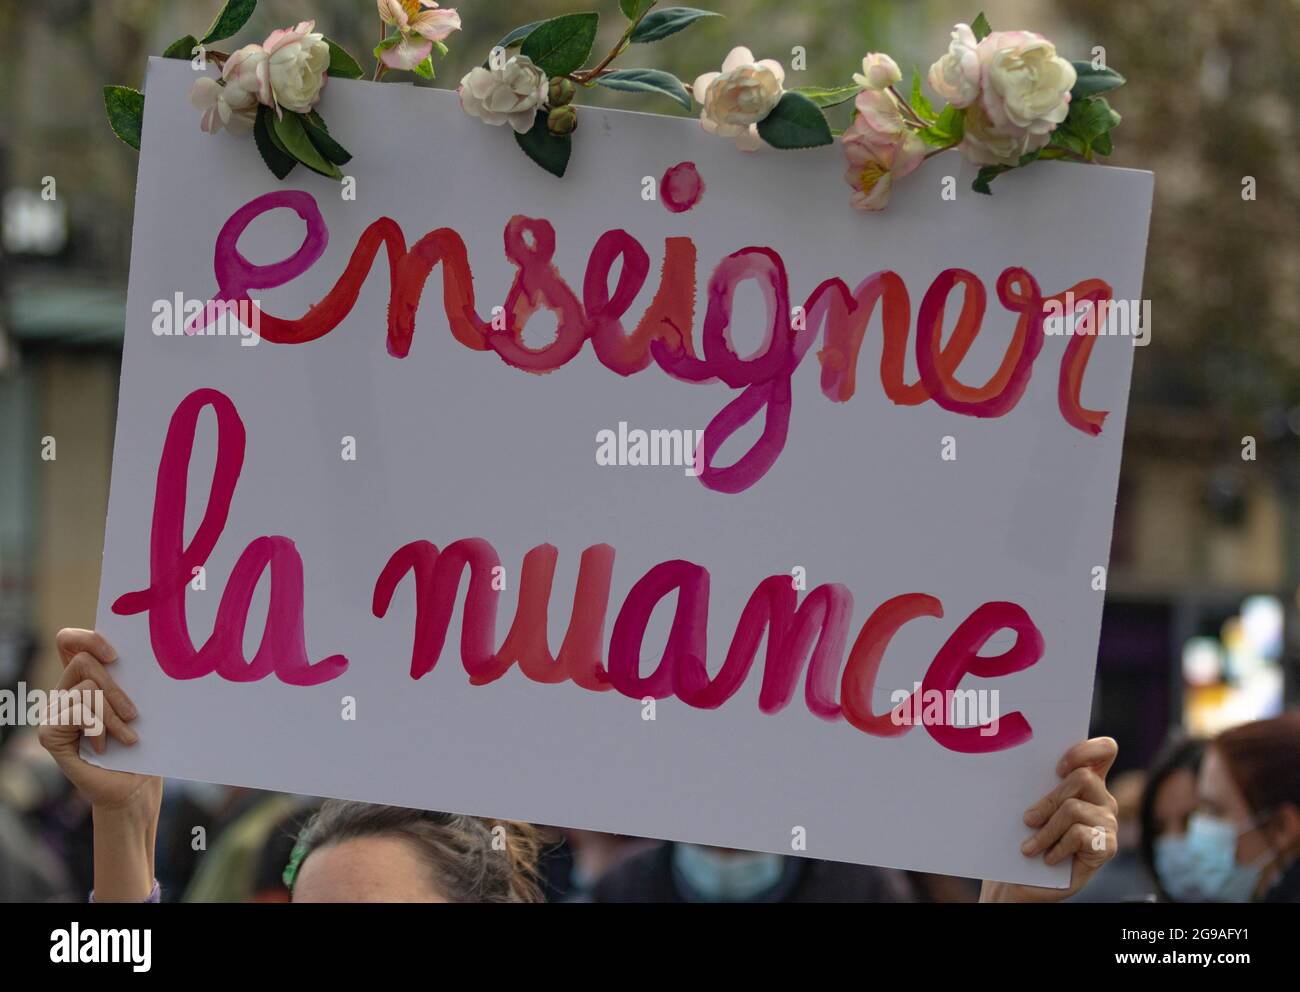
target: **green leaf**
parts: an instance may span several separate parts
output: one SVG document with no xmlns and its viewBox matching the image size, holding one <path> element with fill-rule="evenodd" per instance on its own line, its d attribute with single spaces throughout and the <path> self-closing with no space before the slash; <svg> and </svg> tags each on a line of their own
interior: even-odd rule
<svg viewBox="0 0 1300 992">
<path fill-rule="evenodd" d="M 964 136 L 964 127 L 965 109 L 960 109 L 948 104 L 936 121 L 935 127 L 951 135 L 954 141 L 960 141 Z"/>
<path fill-rule="evenodd" d="M 806 148 L 830 144 L 834 140 L 828 123 L 815 102 L 806 96 L 787 90 L 768 117 L 758 123 L 757 128 L 760 137 L 774 147 L 786 149 Z"/>
<path fill-rule="evenodd" d="M 1113 146 L 1110 134 L 1107 132 L 1098 136 L 1092 143 L 1092 150 L 1097 153 L 1108 157 L 1113 151 Z"/>
<path fill-rule="evenodd" d="M 564 177 L 572 147 L 571 136 L 558 136 L 551 133 L 547 126 L 547 111 L 537 111 L 534 126 L 525 134 L 515 133 L 515 139 L 523 151 L 536 163 L 549 172 L 558 177 Z"/>
<path fill-rule="evenodd" d="M 1126 80 L 1120 73 L 1108 68 L 1095 68 L 1089 61 L 1075 61 L 1071 63 L 1076 70 L 1077 80 L 1071 92 L 1072 100 L 1079 100 L 1115 89 L 1125 84 Z"/>
<path fill-rule="evenodd" d="M 327 72 L 331 77 L 353 79 L 361 78 L 364 74 L 364 70 L 352 55 L 331 39 L 324 38 L 329 49 L 330 59 Z"/>
<path fill-rule="evenodd" d="M 924 121 L 932 123 L 937 119 L 937 114 L 923 92 L 920 71 L 914 68 L 912 79 L 911 106 Z"/>
<path fill-rule="evenodd" d="M 1086 139 L 1090 140 L 1111 130 L 1121 122 L 1121 116 L 1112 108 L 1104 97 L 1093 97 L 1080 101 L 1077 105 L 1073 102 L 1065 123 L 1071 129 Z"/>
<path fill-rule="evenodd" d="M 981 11 L 971 24 L 972 31 L 978 42 L 992 33 L 992 28 L 984 13 Z"/>
<path fill-rule="evenodd" d="M 499 41 L 493 48 L 508 49 L 519 45 L 538 27 L 545 22 L 541 19 L 515 28 Z M 490 68 L 490 57 L 481 64 L 485 68 Z"/>
<path fill-rule="evenodd" d="M 674 100 L 689 111 L 692 107 L 692 98 L 680 80 L 671 74 L 660 70 L 639 68 L 614 71 L 601 76 L 594 80 L 597 84 L 611 89 L 625 91 L 639 91 L 660 93 Z"/>
<path fill-rule="evenodd" d="M 995 178 L 1014 167 L 1003 165 L 988 165 L 980 168 L 976 178 L 972 184 L 972 191 L 985 195 L 993 195 L 989 184 Z"/>
<path fill-rule="evenodd" d="M 436 76 L 433 64 L 432 55 L 429 55 L 424 61 L 413 67 L 412 71 L 423 78 L 429 80 L 433 80 Z"/>
<path fill-rule="evenodd" d="M 658 0 L 620 0 L 620 8 L 629 21 L 635 22 L 652 7 L 653 7 Z"/>
<path fill-rule="evenodd" d="M 972 191 L 986 195 L 992 195 L 992 191 L 989 185 L 993 179 L 1002 174 L 1015 168 L 1022 167 L 1037 159 L 1040 155 L 1040 151 L 1036 151 L 1022 155 L 1017 165 L 988 165 L 981 168 L 972 184 Z"/>
<path fill-rule="evenodd" d="M 1065 149 L 1078 155 L 1086 157 L 1088 150 L 1088 143 L 1078 136 L 1068 131 L 1062 127 L 1058 127 L 1052 134 L 1049 145 Z"/>
<path fill-rule="evenodd" d="M 335 164 L 327 160 L 311 141 L 306 130 L 302 116 L 292 112 L 284 111 L 280 117 L 272 119 L 271 126 L 279 144 L 283 148 L 295 159 L 314 171 L 333 179 L 341 179 L 342 173 Z"/>
<path fill-rule="evenodd" d="M 313 144 L 325 159 L 337 165 L 344 165 L 352 159 L 351 154 L 329 135 L 327 126 L 315 110 L 303 116 L 304 128 Z"/>
<path fill-rule="evenodd" d="M 946 147 L 959 143 L 964 135 L 964 111 L 948 104 L 931 126 L 918 132 L 919 136 L 928 144 L 939 147 Z"/>
<path fill-rule="evenodd" d="M 655 10 L 645 16 L 629 38 L 632 43 L 649 43 L 658 41 L 680 31 L 703 17 L 722 16 L 714 12 L 685 7 L 671 7 Z"/>
<path fill-rule="evenodd" d="M 563 76 L 581 68 L 590 55 L 596 37 L 599 15 L 593 11 L 558 16 L 544 22 L 527 36 L 521 47 L 521 54 L 529 58 L 549 76 Z"/>
<path fill-rule="evenodd" d="M 259 106 L 253 129 L 255 144 L 266 165 L 278 179 L 283 180 L 295 167 L 297 162 L 276 140 L 272 128 L 275 113 L 267 106 Z"/>
<path fill-rule="evenodd" d="M 835 87 L 796 87 L 791 90 L 808 98 L 819 107 L 824 109 L 840 105 L 855 98 L 861 89 L 856 83 L 847 86 Z"/>
<path fill-rule="evenodd" d="M 144 96 L 141 92 L 125 86 L 108 86 L 103 89 L 105 108 L 109 123 L 115 134 L 124 142 L 139 151 L 141 143 L 141 135 L 144 101 Z"/>
<path fill-rule="evenodd" d="M 1100 151 L 1096 143 L 1121 122 L 1122 118 L 1103 97 L 1091 97 L 1080 100 L 1072 100 L 1067 118 L 1053 133 L 1052 143 L 1067 148 L 1090 159 L 1094 148 Z M 1110 142 L 1106 141 L 1104 147 L 1111 148 Z M 1101 154 L 1111 154 L 1108 150 Z"/>
<path fill-rule="evenodd" d="M 195 50 L 199 45 L 198 40 L 193 35 L 187 35 L 175 41 L 164 50 L 161 57 L 171 59 L 190 60 L 195 56 Z"/>
<path fill-rule="evenodd" d="M 256 0 L 228 0 L 215 18 L 202 40 L 203 44 L 228 38 L 235 34 L 250 18 L 256 7 Z"/>
<path fill-rule="evenodd" d="M 282 142 L 275 131 L 275 111 L 271 108 L 263 106 L 259 106 L 259 116 L 265 110 L 269 115 L 266 120 L 266 131 L 269 141 L 284 154 L 292 158 L 292 156 Z"/>
</svg>

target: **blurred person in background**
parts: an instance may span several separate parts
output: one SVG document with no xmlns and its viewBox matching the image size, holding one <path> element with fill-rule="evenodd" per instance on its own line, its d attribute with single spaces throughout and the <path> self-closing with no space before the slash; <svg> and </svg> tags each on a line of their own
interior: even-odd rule
<svg viewBox="0 0 1300 992">
<path fill-rule="evenodd" d="M 1186 840 L 1189 822 L 1198 805 L 1197 781 L 1205 750 L 1205 742 L 1198 738 L 1174 737 L 1158 754 L 1149 770 L 1140 810 L 1140 855 L 1159 901 L 1194 901 L 1197 896 Z"/>
<path fill-rule="evenodd" d="M 76 889 L 77 881 L 63 857 L 64 823 L 80 814 L 83 819 L 87 808 L 78 796 L 73 802 L 74 810 L 69 810 L 66 801 L 71 794 L 61 777 L 52 777 L 48 756 L 40 749 L 35 733 L 18 727 L 18 720 L 0 721 L 0 902 L 41 902 L 67 899 Z M 0 690 L 15 696 L 30 677 L 37 650 L 37 640 L 24 632 L 0 642 Z M 77 847 L 84 851 L 88 834 Z"/>
<path fill-rule="evenodd" d="M 73 897 L 77 884 L 62 857 L 62 832 L 56 829 L 59 819 L 47 814 L 60 807 L 68 795 L 66 783 L 49 779 L 49 757 L 42 752 L 34 754 L 31 749 L 36 744 L 36 734 L 12 735 L 0 749 L 0 902 L 32 902 L 63 901 Z"/>
<path fill-rule="evenodd" d="M 941 881 L 941 877 L 888 869 L 666 841 L 613 869 L 595 886 L 594 902 L 895 902 L 934 901 L 960 895 L 962 887 Z M 1025 858 L 1043 857 L 1048 864 L 1072 862 L 1071 882 L 1067 888 L 1055 889 L 985 880 L 979 890 L 980 902 L 1055 902 L 1077 894 L 1116 852 L 1116 799 L 1107 791 L 1104 780 L 1118 752 L 1114 740 L 1097 737 L 1074 746 L 1059 761 L 1056 770 L 1061 783 L 1024 813 L 1023 824 L 1035 831 L 1020 847 Z M 1105 832 L 1103 849 L 1095 850 L 1099 832 Z"/>
<path fill-rule="evenodd" d="M 571 852 L 571 866 L 564 901 L 575 902 L 588 902 L 594 899 L 597 884 L 612 870 L 634 856 L 658 846 L 659 841 L 581 829 L 564 830 L 567 849 Z"/>
<path fill-rule="evenodd" d="M 282 851 L 280 870 L 288 863 L 294 837 L 307 818 L 311 805 L 308 799 L 292 795 L 239 788 L 219 788 L 227 796 L 224 809 L 220 811 L 204 853 L 184 891 L 181 902 L 225 902 L 287 901 L 289 894 L 274 872 L 268 879 L 264 864 L 267 851 Z"/>
<path fill-rule="evenodd" d="M 778 903 L 823 902 L 878 902 L 889 903 L 918 901 L 918 892 L 906 873 L 896 870 L 665 841 L 617 866 L 596 884 L 592 900 L 599 903 L 649 902 L 654 903 L 722 902 Z"/>
<path fill-rule="evenodd" d="M 1190 894 L 1203 901 L 1232 902 L 1300 903 L 1300 710 L 1274 718 L 1243 724 L 1218 734 L 1207 747 L 1198 778 L 1198 805 L 1180 842 Z"/>
</svg>

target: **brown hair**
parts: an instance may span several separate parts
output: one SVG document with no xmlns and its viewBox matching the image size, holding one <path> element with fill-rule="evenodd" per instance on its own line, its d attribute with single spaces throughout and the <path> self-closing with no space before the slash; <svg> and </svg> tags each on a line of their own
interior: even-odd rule
<svg viewBox="0 0 1300 992">
<path fill-rule="evenodd" d="M 1293 711 L 1274 718 L 1244 724 L 1225 731 L 1215 738 L 1212 746 L 1225 762 L 1231 777 L 1255 815 L 1266 815 L 1288 803 L 1300 809 L 1300 711 Z"/>
<path fill-rule="evenodd" d="M 535 882 L 536 866 L 543 842 L 541 832 L 531 824 L 340 800 L 327 800 L 303 828 L 295 855 L 300 863 L 315 849 L 362 837 L 397 837 L 410 843 L 429 867 L 435 887 L 453 903 L 541 902 L 541 894 Z"/>
</svg>

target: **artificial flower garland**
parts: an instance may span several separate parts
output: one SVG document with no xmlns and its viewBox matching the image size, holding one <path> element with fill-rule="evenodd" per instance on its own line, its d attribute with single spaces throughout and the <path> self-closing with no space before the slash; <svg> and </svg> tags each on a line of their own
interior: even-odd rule
<svg viewBox="0 0 1300 992">
<path fill-rule="evenodd" d="M 748 47 L 734 47 L 717 71 L 700 75 L 689 89 L 675 75 L 654 68 L 614 69 L 612 65 L 631 45 L 658 42 L 715 13 L 694 8 L 657 6 L 658 0 L 618 0 L 628 25 L 611 50 L 589 69 L 600 15 L 593 12 L 567 14 L 515 28 L 494 47 L 487 61 L 463 76 L 458 91 L 464 112 L 494 126 L 509 125 L 520 148 L 537 164 L 560 178 L 565 174 L 578 121 L 576 94 L 593 87 L 666 96 L 689 110 L 699 107 L 701 127 L 751 153 L 765 144 L 785 150 L 831 145 L 839 133 L 853 208 L 870 212 L 886 208 L 895 185 L 931 156 L 955 148 L 980 169 L 971 188 L 983 194 L 997 175 L 1040 159 L 1090 160 L 1112 152 L 1111 132 L 1121 119 L 1100 94 L 1122 85 L 1125 79 L 1098 60 L 1072 63 L 1059 56 L 1050 40 L 1030 31 L 993 31 L 983 15 L 954 27 L 947 52 L 932 64 L 924 79 L 944 104 L 937 111 L 924 94 L 920 72 L 913 74 L 910 99 L 899 93 L 902 71 L 887 53 L 868 53 L 850 85 L 785 89 L 786 72 L 778 61 L 756 59 Z M 220 68 L 220 78 L 201 77 L 190 92 L 204 131 L 252 132 L 266 165 L 281 180 L 299 164 L 336 179 L 351 156 L 330 134 L 316 108 L 329 77 L 359 78 L 364 72 L 355 59 L 306 21 L 225 55 L 205 47 L 234 35 L 253 13 L 257 0 L 229 0 L 201 40 L 188 35 L 169 46 L 164 57 L 191 58 L 199 69 L 210 60 Z M 444 40 L 461 27 L 460 14 L 431 0 L 377 0 L 382 39 L 374 51 L 376 81 L 392 69 L 434 79 L 433 52 L 446 56 Z M 116 85 L 104 90 L 109 121 L 118 136 L 138 149 L 144 95 Z M 825 111 L 852 102 L 851 120 L 842 132 L 833 131 Z"/>
</svg>

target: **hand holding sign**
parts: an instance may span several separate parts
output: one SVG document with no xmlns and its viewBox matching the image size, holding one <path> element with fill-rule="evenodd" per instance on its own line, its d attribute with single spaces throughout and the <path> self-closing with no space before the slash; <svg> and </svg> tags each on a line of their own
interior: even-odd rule
<svg viewBox="0 0 1300 992">
<path fill-rule="evenodd" d="M 1079 892 L 1098 870 L 1117 853 L 1118 836 L 1117 803 L 1106 787 L 1105 778 L 1118 754 L 1117 743 L 1111 738 L 1094 738 L 1075 745 L 1061 758 L 1056 770 L 1062 781 L 1058 786 L 1025 812 L 1024 823 L 1036 832 L 1022 844 L 1021 851 L 1027 857 L 1043 857 L 1047 864 L 1069 863 L 1071 871 L 1069 888 L 1053 889 L 999 882 L 985 882 L 980 897 L 983 902 L 1024 902 L 1057 901 Z"/>
</svg>

